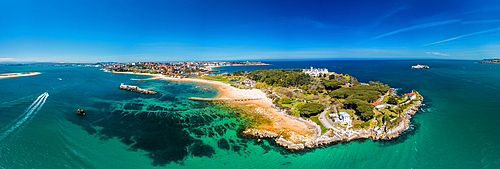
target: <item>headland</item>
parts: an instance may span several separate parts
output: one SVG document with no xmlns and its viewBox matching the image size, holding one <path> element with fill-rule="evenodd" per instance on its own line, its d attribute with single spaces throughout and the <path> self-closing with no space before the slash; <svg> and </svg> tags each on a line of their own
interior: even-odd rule
<svg viewBox="0 0 500 169">
<path fill-rule="evenodd" d="M 215 99 L 229 104 L 247 108 L 254 114 L 259 115 L 258 125 L 253 125 L 243 129 L 242 135 L 246 137 L 259 138 L 273 138 L 276 143 L 287 149 L 298 150 L 359 139 L 390 140 L 398 137 L 404 132 L 410 128 L 410 119 L 418 110 L 422 103 L 423 97 L 416 91 L 400 96 L 396 96 L 395 91 L 385 84 L 379 82 L 359 83 L 356 78 L 345 74 L 331 72 L 327 74 L 307 74 L 298 69 L 289 70 L 261 70 L 249 72 L 236 72 L 232 75 L 214 76 L 199 76 L 191 78 L 181 78 L 158 74 L 124 72 L 130 74 L 136 74 L 153 76 L 152 78 L 143 80 L 157 80 L 180 81 L 210 84 L 216 86 L 220 93 Z M 276 81 L 269 81 L 267 74 L 286 74 L 297 78 L 295 79 Z"/>
</svg>

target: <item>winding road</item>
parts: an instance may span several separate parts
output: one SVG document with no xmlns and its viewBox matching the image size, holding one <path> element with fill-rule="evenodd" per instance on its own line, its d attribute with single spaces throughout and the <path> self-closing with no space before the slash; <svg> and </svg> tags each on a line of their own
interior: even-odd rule
<svg viewBox="0 0 500 169">
<path fill-rule="evenodd" d="M 332 124 L 330 123 L 325 115 L 326 115 L 330 108 L 331 107 L 327 107 L 320 115 L 319 117 L 319 121 L 321 122 L 324 127 L 329 129 L 334 128 Z"/>
</svg>

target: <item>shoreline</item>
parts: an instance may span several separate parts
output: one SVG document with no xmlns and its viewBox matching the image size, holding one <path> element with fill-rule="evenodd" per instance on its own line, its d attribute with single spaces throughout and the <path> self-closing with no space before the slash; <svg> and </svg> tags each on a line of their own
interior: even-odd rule
<svg viewBox="0 0 500 169">
<path fill-rule="evenodd" d="M 178 78 L 166 77 L 162 75 L 145 73 L 121 72 L 112 72 L 115 73 L 120 73 L 152 76 L 152 78 L 142 80 L 160 80 L 179 81 L 201 83 L 217 86 L 219 93 L 216 98 L 227 99 L 238 99 L 263 98 L 258 100 L 242 101 L 229 101 L 232 103 L 239 104 L 253 108 L 258 113 L 262 114 L 273 122 L 272 124 L 260 126 L 256 128 L 247 128 L 242 132 L 243 136 L 254 138 L 274 138 L 275 143 L 286 149 L 293 150 L 303 150 L 301 149 L 320 147 L 329 144 L 334 144 L 346 141 L 361 140 L 365 140 L 371 137 L 374 141 L 379 140 L 391 140 L 399 137 L 410 128 L 411 118 L 422 104 L 423 98 L 419 93 L 419 99 L 400 115 L 402 119 L 399 124 L 391 129 L 388 129 L 384 126 L 376 126 L 358 130 L 336 128 L 329 130 L 322 134 L 320 125 L 312 121 L 298 117 L 291 116 L 275 107 L 270 98 L 267 98 L 266 94 L 261 89 L 238 89 L 226 83 L 201 79 L 183 78 Z"/>
<path fill-rule="evenodd" d="M 212 68 L 223 67 L 238 66 L 257 66 L 266 65 L 270 65 L 272 64 L 263 63 L 261 64 L 253 64 L 249 65 L 237 64 L 226 66 L 207 66 L 202 69 L 207 70 L 208 70 Z"/>
<path fill-rule="evenodd" d="M 0 74 L 0 79 L 5 78 L 13 77 L 17 77 L 30 76 L 42 74 L 39 72 L 24 72 L 22 73 L 12 73 Z"/>
</svg>

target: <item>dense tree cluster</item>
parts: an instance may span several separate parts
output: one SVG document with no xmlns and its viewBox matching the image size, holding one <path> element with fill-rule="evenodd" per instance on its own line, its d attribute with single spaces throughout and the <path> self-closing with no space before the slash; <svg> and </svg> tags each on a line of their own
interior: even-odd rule
<svg viewBox="0 0 500 169">
<path fill-rule="evenodd" d="M 309 117 L 312 116 L 316 115 L 320 113 L 325 109 L 324 106 L 318 103 L 307 103 L 299 107 L 299 109 L 301 116 Z"/>
<path fill-rule="evenodd" d="M 356 85 L 348 88 L 341 88 L 337 90 L 332 91 L 329 93 L 330 97 L 339 99 L 343 99 L 350 98 L 362 100 L 368 102 L 373 102 L 377 100 L 379 95 L 386 93 L 390 88 L 388 85 L 378 86 L 360 85 Z"/>
<path fill-rule="evenodd" d="M 333 98 L 340 99 L 345 99 L 343 103 L 346 108 L 354 109 L 359 117 L 360 116 L 362 120 L 368 120 L 372 118 L 374 114 L 373 111 L 373 106 L 368 103 L 375 102 L 379 96 L 385 94 L 390 88 L 389 86 L 380 82 L 370 82 L 369 85 L 355 85 L 351 87 L 341 88 L 334 90 L 329 92 L 329 96 Z M 334 84 L 338 84 L 343 79 L 339 78 L 338 82 L 331 82 L 331 80 L 324 82 L 326 88 L 332 88 L 327 86 Z M 350 81 L 353 81 L 354 78 L 351 78 Z"/>
<path fill-rule="evenodd" d="M 373 107 L 370 103 L 375 102 L 379 97 L 387 92 L 390 88 L 389 86 L 380 82 L 374 82 L 370 81 L 368 85 L 362 85 L 353 77 L 346 74 L 332 74 L 328 76 L 327 74 L 321 74 L 316 78 L 301 72 L 301 69 L 273 69 L 269 70 L 259 70 L 247 72 L 241 71 L 232 73 L 235 75 L 243 75 L 256 81 L 263 86 L 273 86 L 276 92 L 284 96 L 278 100 L 274 100 L 278 107 L 288 110 L 291 108 L 280 104 L 289 104 L 293 102 L 291 98 L 296 98 L 302 100 L 314 101 L 311 103 L 307 103 L 303 105 L 298 105 L 297 108 L 301 116 L 309 117 L 316 115 L 325 109 L 325 106 L 328 106 L 337 101 L 342 102 L 345 108 L 355 110 L 357 115 L 363 120 L 366 121 L 374 117 Z M 303 89 L 303 92 L 295 93 L 288 87 Z M 389 98 L 391 104 L 394 98 Z"/>
<path fill-rule="evenodd" d="M 324 86 L 326 90 L 335 90 L 341 88 L 343 84 L 342 85 L 342 81 L 332 79 L 330 80 L 323 80 L 322 83 Z"/>
<path fill-rule="evenodd" d="M 356 110 L 357 115 L 363 120 L 368 120 L 372 118 L 373 118 L 374 114 L 373 110 L 373 106 L 367 102 L 362 100 L 351 98 L 344 100 L 344 105 L 349 108 Z"/>
<path fill-rule="evenodd" d="M 311 79 L 310 75 L 300 72 L 300 69 L 272 69 L 268 70 L 259 70 L 253 71 L 248 74 L 248 77 L 258 82 L 263 82 L 269 85 L 274 86 L 286 87 L 295 86 L 300 86 L 305 85 L 310 83 Z"/>
</svg>

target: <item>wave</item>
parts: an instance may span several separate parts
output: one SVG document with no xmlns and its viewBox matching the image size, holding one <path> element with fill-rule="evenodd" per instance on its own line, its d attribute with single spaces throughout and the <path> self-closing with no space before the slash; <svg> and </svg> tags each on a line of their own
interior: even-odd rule
<svg viewBox="0 0 500 169">
<path fill-rule="evenodd" d="M 34 95 L 30 95 L 28 96 L 22 97 L 11 101 L 7 101 L 2 103 L 1 105 L 11 103 L 13 103 L 26 98 L 31 97 Z"/>
<path fill-rule="evenodd" d="M 49 95 L 47 92 L 45 92 L 36 99 L 24 112 L 20 117 L 22 117 L 18 120 L 16 120 L 16 121 L 13 125 L 0 135 L 0 141 L 4 139 L 11 133 L 17 129 L 19 127 L 25 122 L 37 113 L 45 103 L 45 102 Z"/>
</svg>

